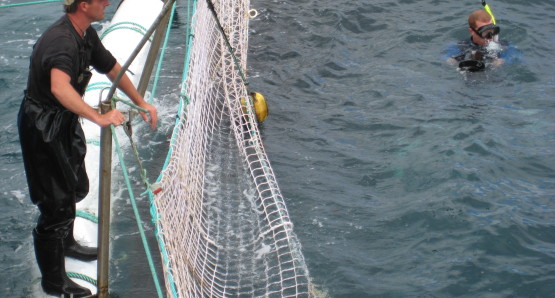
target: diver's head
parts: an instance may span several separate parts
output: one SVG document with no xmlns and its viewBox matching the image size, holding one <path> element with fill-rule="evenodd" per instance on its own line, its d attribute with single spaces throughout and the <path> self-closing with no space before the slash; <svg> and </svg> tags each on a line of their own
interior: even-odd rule
<svg viewBox="0 0 555 298">
<path fill-rule="evenodd" d="M 471 35 L 471 38 L 473 42 L 481 46 L 485 46 L 491 41 L 499 34 L 500 30 L 498 26 L 494 25 L 491 16 L 484 10 L 477 10 L 470 14 L 468 19 L 469 29 L 468 29 Z"/>
</svg>

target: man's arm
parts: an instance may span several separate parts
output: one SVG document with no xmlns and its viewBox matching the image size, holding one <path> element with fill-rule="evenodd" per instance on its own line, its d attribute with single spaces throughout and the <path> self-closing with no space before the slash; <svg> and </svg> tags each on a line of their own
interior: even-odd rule
<svg viewBox="0 0 555 298">
<path fill-rule="evenodd" d="M 86 103 L 76 91 L 70 83 L 71 79 L 69 75 L 61 70 L 56 68 L 51 69 L 51 92 L 63 106 L 72 112 L 97 124 L 102 127 L 107 126 L 111 124 L 116 125 L 120 125 L 125 121 L 125 117 L 117 110 L 112 110 L 105 114 L 100 114 Z"/>
<path fill-rule="evenodd" d="M 124 74 L 120 80 L 118 87 L 120 89 L 138 106 L 148 111 L 150 116 L 150 120 L 145 112 L 139 112 L 143 118 L 145 122 L 149 122 L 151 126 L 151 129 L 155 129 L 157 121 L 157 111 L 155 107 L 147 103 L 143 98 L 138 92 L 126 74 Z M 114 66 L 107 75 L 111 81 L 113 81 L 122 68 L 120 64 L 116 62 Z"/>
</svg>

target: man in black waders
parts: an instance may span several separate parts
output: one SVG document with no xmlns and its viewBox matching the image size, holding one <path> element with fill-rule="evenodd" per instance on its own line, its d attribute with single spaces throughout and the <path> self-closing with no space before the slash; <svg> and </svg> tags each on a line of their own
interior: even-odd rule
<svg viewBox="0 0 555 298">
<path fill-rule="evenodd" d="M 100 114 L 81 99 L 91 76 L 89 66 L 93 67 L 100 73 L 105 73 L 113 82 L 122 67 L 109 51 L 105 49 L 91 23 L 103 19 L 105 7 L 109 5 L 109 0 L 64 0 L 64 15 L 44 32 L 35 44 L 31 55 L 27 89 L 18 116 L 18 126 L 25 170 L 32 202 L 38 206 L 40 213 L 36 227 L 33 231 L 36 258 L 42 277 L 42 288 L 46 293 L 59 296 L 70 295 L 77 297 L 92 295 L 90 291 L 69 279 L 66 273 L 64 256 L 71 257 L 86 261 L 96 260 L 97 256 L 97 248 L 83 247 L 75 241 L 73 234 L 73 226 L 76 213 L 76 204 L 86 196 L 89 190 L 89 184 L 84 161 L 86 150 L 86 144 L 79 117 L 83 117 L 103 127 L 110 125 L 122 125 L 125 120 L 124 115 L 115 109 L 105 114 Z M 148 115 L 141 112 L 143 119 L 150 124 L 152 129 L 156 129 L 157 115 L 156 108 L 145 102 L 128 77 L 124 74 L 118 86 L 134 103 L 148 111 Z"/>
</svg>

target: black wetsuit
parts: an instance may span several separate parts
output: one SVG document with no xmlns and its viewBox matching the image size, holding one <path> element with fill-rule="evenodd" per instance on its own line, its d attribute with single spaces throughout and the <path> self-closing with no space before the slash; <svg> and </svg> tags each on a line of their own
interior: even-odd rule
<svg viewBox="0 0 555 298">
<path fill-rule="evenodd" d="M 36 231 L 46 237 L 62 238 L 67 234 L 75 217 L 75 204 L 84 198 L 89 190 L 88 177 L 85 168 L 86 141 L 77 115 L 63 107 L 51 92 L 51 71 L 54 67 L 70 75 L 72 87 L 82 96 L 92 73 L 88 69 L 91 65 L 100 73 L 110 72 L 117 60 L 103 46 L 95 30 L 91 26 L 87 29 L 84 39 L 76 32 L 68 17 L 64 15 L 43 33 L 34 46 L 31 57 L 27 88 L 18 116 L 18 126 L 23 158 L 31 200 L 40 210 Z"/>
<path fill-rule="evenodd" d="M 458 42 L 454 49 L 450 50 L 451 58 L 452 58 L 459 62 L 459 68 L 466 64 L 471 66 L 471 70 L 483 70 L 486 65 L 490 63 L 499 58 L 503 58 L 503 50 L 499 51 L 489 51 L 486 46 L 481 46 L 473 42 L 472 39 L 469 39 Z M 507 44 L 503 42 L 500 42 L 501 47 L 504 49 L 506 48 Z"/>
</svg>

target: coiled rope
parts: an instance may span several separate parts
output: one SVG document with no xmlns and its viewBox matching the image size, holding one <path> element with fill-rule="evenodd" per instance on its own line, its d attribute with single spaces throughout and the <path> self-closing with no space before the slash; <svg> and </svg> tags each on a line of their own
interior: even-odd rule
<svg viewBox="0 0 555 298">
<path fill-rule="evenodd" d="M 70 272 L 66 272 L 67 276 L 71 278 L 75 278 L 83 280 L 95 286 L 97 286 L 97 281 L 94 279 L 86 275 L 80 273 Z"/>
<path fill-rule="evenodd" d="M 76 216 L 86 219 L 94 223 L 98 223 L 98 217 L 95 215 L 91 213 L 86 212 L 81 210 L 76 210 Z"/>
<path fill-rule="evenodd" d="M 121 29 L 129 30 L 137 32 L 142 35 L 145 35 L 148 29 L 137 23 L 131 22 L 119 22 L 117 23 L 111 24 L 102 34 L 100 37 L 101 41 L 105 37 L 110 33 L 117 30 L 123 30 Z M 149 41 L 153 41 L 150 38 Z"/>
</svg>

